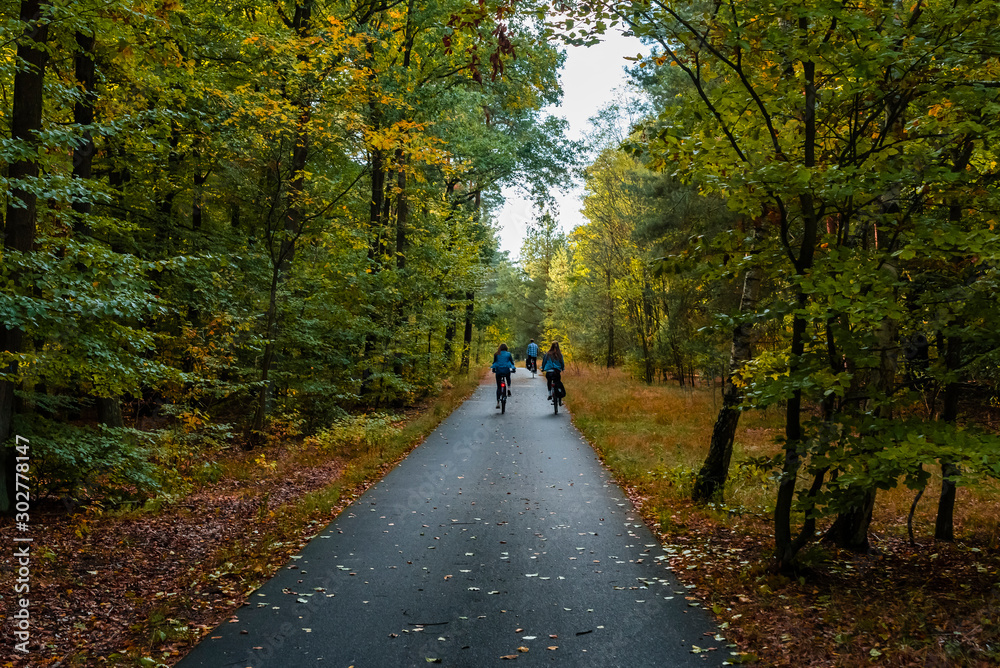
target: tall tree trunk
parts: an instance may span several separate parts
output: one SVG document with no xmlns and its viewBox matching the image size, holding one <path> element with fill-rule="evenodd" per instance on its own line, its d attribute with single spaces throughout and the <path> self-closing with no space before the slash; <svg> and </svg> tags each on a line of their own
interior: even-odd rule
<svg viewBox="0 0 1000 668">
<path fill-rule="evenodd" d="M 201 154 L 196 149 L 194 156 L 193 193 L 191 211 L 191 225 L 193 231 L 200 232 L 203 224 L 203 187 L 209 177 L 210 171 L 202 173 L 200 161 Z M 201 324 L 201 311 L 195 304 L 187 304 L 187 319 L 193 329 L 199 328 Z M 182 368 L 185 373 L 193 373 L 197 362 L 189 350 L 186 352 L 182 361 Z"/>
<path fill-rule="evenodd" d="M 290 182 L 287 211 L 284 223 L 284 233 L 279 244 L 277 254 L 272 256 L 272 274 L 270 283 L 268 308 L 265 317 L 265 330 L 266 342 L 260 369 L 260 384 L 255 404 L 255 410 L 249 429 L 246 445 L 251 448 L 262 442 L 265 419 L 268 412 L 271 389 L 270 374 L 276 355 L 276 344 L 279 333 L 278 294 L 279 287 L 283 281 L 287 280 L 294 258 L 296 241 L 301 232 L 301 212 L 299 208 L 303 194 L 305 161 L 308 153 L 308 146 L 303 124 L 300 117 L 300 131 L 296 148 L 293 152 L 293 178 Z"/>
<path fill-rule="evenodd" d="M 81 89 L 80 96 L 74 105 L 74 123 L 83 127 L 81 140 L 75 147 L 73 153 L 73 178 L 91 180 L 93 173 L 93 160 L 95 148 L 92 132 L 92 128 L 95 118 L 94 109 L 96 98 L 95 86 L 96 72 L 93 51 L 95 40 L 94 36 L 78 31 L 75 36 L 78 49 L 75 56 L 75 74 L 77 82 Z M 80 233 L 90 235 L 90 230 L 85 217 L 90 213 L 92 206 L 89 198 L 74 201 L 72 208 L 78 215 L 74 227 Z"/>
<path fill-rule="evenodd" d="M 957 488 L 954 478 L 960 474 L 959 467 L 950 461 L 942 460 L 941 464 L 943 480 L 935 525 L 935 539 L 952 542 L 954 539 L 954 510 Z M 957 421 L 958 413 L 959 385 L 955 380 L 946 385 L 943 411 L 941 417 L 943 421 L 953 424 Z M 962 366 L 962 339 L 958 336 L 948 336 L 945 357 L 946 369 L 953 374 Z M 967 137 L 954 156 L 952 169 L 956 172 L 964 171 L 971 158 L 974 145 L 971 139 Z M 961 222 L 963 211 L 960 201 L 952 201 L 949 206 L 949 220 L 954 223 Z"/>
<path fill-rule="evenodd" d="M 376 149 L 372 151 L 370 161 L 372 173 L 371 181 L 371 198 L 369 220 L 372 237 L 369 248 L 369 258 L 373 264 L 373 271 L 381 266 L 383 246 L 382 238 L 383 232 L 383 211 L 385 192 L 385 161 L 382 151 Z"/>
<path fill-rule="evenodd" d="M 239 202 L 232 202 L 230 209 L 230 227 L 235 231 L 239 231 L 241 227 L 241 210 Z"/>
<path fill-rule="evenodd" d="M 677 371 L 677 377 L 680 387 L 684 387 L 686 383 L 685 369 L 684 364 L 684 359 L 676 339 L 676 335 L 672 333 L 670 340 L 670 349 L 674 362 L 674 366 Z"/>
<path fill-rule="evenodd" d="M 181 165 L 181 156 L 179 151 L 181 136 L 181 129 L 176 121 L 171 121 L 171 129 L 166 174 L 161 174 L 159 181 L 161 190 L 157 204 L 157 208 L 160 214 L 156 220 L 154 232 L 156 244 L 165 255 L 169 255 L 173 249 L 173 244 L 169 241 L 172 236 L 169 230 L 173 215 L 173 207 L 178 191 L 178 182 Z M 162 272 L 156 272 L 156 281 L 160 279 Z"/>
<path fill-rule="evenodd" d="M 644 333 L 642 333 L 640 342 L 644 361 L 644 381 L 647 385 L 652 384 L 653 378 L 653 374 L 652 361 L 650 355 L 648 340 Z"/>
<path fill-rule="evenodd" d="M 651 310 L 652 308 L 648 296 L 649 291 L 648 286 L 644 278 L 642 290 L 641 313 L 639 319 L 642 340 L 641 345 L 643 353 L 644 367 L 644 379 L 647 384 L 652 384 L 654 377 L 653 361 L 651 356 L 649 343 L 651 338 L 650 333 Z"/>
<path fill-rule="evenodd" d="M 371 181 L 369 209 L 369 221 L 370 239 L 368 253 L 372 271 L 377 271 L 381 264 L 381 250 L 384 221 L 383 217 L 384 203 L 386 195 L 386 157 L 382 150 L 374 147 L 369 150 L 369 161 L 371 173 Z M 372 72 L 369 76 L 373 91 L 369 98 L 369 122 L 373 131 L 381 130 L 382 116 L 381 104 L 374 94 L 376 75 L 372 66 Z M 367 49 L 369 62 L 374 62 L 374 42 L 368 42 Z"/>
<path fill-rule="evenodd" d="M 465 372 L 469 370 L 473 329 L 474 301 L 475 292 L 467 290 L 466 294 L 465 323 L 460 371 Z"/>
<path fill-rule="evenodd" d="M 20 19 L 27 25 L 26 32 L 17 49 L 17 59 L 21 64 L 14 77 L 10 132 L 11 139 L 30 147 L 38 145 L 37 133 L 41 131 L 44 94 L 44 73 L 48 59 L 44 44 L 48 38 L 48 3 L 40 0 L 22 0 L 20 7 Z M 5 222 L 3 243 L 6 250 L 28 253 L 32 250 L 36 231 L 36 196 L 29 191 L 15 186 L 9 196 Z M 9 513 L 13 507 L 15 472 L 13 450 L 3 446 L 12 435 L 12 425 L 15 409 L 13 382 L 0 380 L 0 485 L 0 513 Z M 23 348 L 23 330 L 0 323 L 0 345 L 4 352 L 16 356 Z M 39 173 L 39 165 L 35 158 L 18 160 L 8 166 L 7 177 L 13 181 L 35 179 Z M 5 370 L 8 375 L 17 375 L 19 365 L 14 360 Z M 27 150 L 24 155 L 38 155 L 37 150 Z"/>
<path fill-rule="evenodd" d="M 434 377 L 432 365 L 433 333 L 433 325 L 428 326 L 427 351 L 426 355 L 427 361 L 427 374 L 428 378 Z"/>
<path fill-rule="evenodd" d="M 870 486 L 861 490 L 857 501 L 847 508 L 839 512 L 835 521 L 825 534 L 824 539 L 831 541 L 840 548 L 866 554 L 871 549 L 868 530 L 872 519 L 877 487 Z M 879 368 L 874 383 L 873 394 L 880 397 L 892 396 L 897 369 L 896 350 L 895 343 L 898 329 L 894 320 L 887 318 L 882 321 L 878 335 L 878 345 L 881 351 Z M 887 420 L 891 419 L 892 413 L 890 408 L 883 406 L 878 408 L 878 417 Z M 888 264 L 884 268 L 894 271 Z"/>
<path fill-rule="evenodd" d="M 745 320 L 733 330 L 728 372 L 723 381 L 723 404 L 713 428 L 708 454 L 694 485 L 693 498 L 696 502 L 704 503 L 714 498 L 722 499 L 731 459 L 734 439 L 740 416 L 739 405 L 742 399 L 740 388 L 732 381 L 744 364 L 752 358 L 751 339 L 753 325 Z M 752 313 L 756 308 L 760 283 L 759 268 L 751 265 L 746 271 L 739 310 L 741 314 Z"/>
<path fill-rule="evenodd" d="M 284 225 L 284 230 L 276 257 L 272 257 L 272 275 L 269 290 L 269 300 L 265 328 L 267 341 L 261 363 L 260 386 L 247 443 L 251 448 L 261 442 L 271 389 L 269 377 L 275 358 L 277 337 L 279 333 L 277 296 L 280 284 L 289 277 L 295 254 L 295 244 L 302 231 L 302 221 L 301 202 L 304 195 L 304 172 L 308 155 L 308 137 L 306 125 L 309 119 L 309 110 L 304 106 L 300 111 L 298 129 L 291 167 L 293 176 L 289 185 L 287 210 Z"/>
<path fill-rule="evenodd" d="M 203 224 L 203 204 L 204 198 L 203 191 L 203 187 L 207 180 L 210 172 L 201 173 L 200 166 L 196 159 L 196 170 L 193 177 L 193 183 L 194 187 L 192 205 L 192 230 L 200 231 Z"/>
<path fill-rule="evenodd" d="M 278 288 L 291 272 L 297 241 L 302 232 L 303 218 L 302 205 L 305 194 L 305 174 L 310 148 L 309 126 L 312 110 L 311 100 L 307 99 L 304 92 L 299 94 L 303 97 L 296 100 L 298 111 L 294 145 L 291 158 L 289 184 L 286 200 L 284 230 L 276 254 L 272 245 L 271 252 L 272 274 L 269 289 L 269 301 L 265 321 L 265 329 L 267 340 L 261 362 L 260 386 L 256 400 L 255 411 L 248 430 L 246 445 L 249 449 L 262 442 L 265 421 L 269 406 L 271 387 L 270 374 L 276 355 L 276 344 L 279 333 Z M 310 33 L 313 0 L 296 5 L 295 12 L 289 26 L 301 38 L 307 37 Z M 301 51 L 296 58 L 304 65 L 308 65 L 309 55 Z"/>
<path fill-rule="evenodd" d="M 962 472 L 954 462 L 942 459 L 941 466 L 943 478 L 935 525 L 935 539 L 945 541 L 954 541 L 954 510 L 957 488 L 954 478 Z M 944 404 L 941 420 L 954 425 L 958 416 L 958 404 L 960 387 L 958 382 L 953 381 L 948 383 L 945 390 Z M 953 372 L 961 366 L 962 341 L 960 336 L 950 336 L 947 340 L 946 365 L 949 371 Z"/>
<path fill-rule="evenodd" d="M 475 292 L 467 289 L 466 294 L 465 325 L 460 370 L 466 373 L 469 369 L 471 355 L 473 332 L 473 322 L 475 311 Z M 473 193 L 473 224 L 477 225 L 481 224 L 482 199 L 482 190 L 478 186 Z"/>
<path fill-rule="evenodd" d="M 251 449 L 263 441 L 264 424 L 268 409 L 268 402 L 270 395 L 270 372 L 274 356 L 275 348 L 277 313 L 277 292 L 281 274 L 279 267 L 275 266 L 272 270 L 272 275 L 269 288 L 269 300 L 265 320 L 265 330 L 266 342 L 261 363 L 260 386 L 257 393 L 254 415 L 250 424 L 245 443 L 246 449 Z"/>
<path fill-rule="evenodd" d="M 803 446 L 802 415 L 802 390 L 797 388 L 786 404 L 784 464 L 777 492 L 774 515 L 775 545 L 774 559 L 778 569 L 785 570 L 793 565 L 797 549 L 801 542 L 792 538 L 791 515 L 798 473 L 801 463 L 800 450 Z M 803 226 L 798 256 L 793 259 L 798 276 L 809 275 L 813 263 L 819 225 L 812 193 L 807 191 L 799 197 Z M 815 167 L 816 118 L 815 63 L 803 60 L 804 88 L 804 167 L 809 168 Z M 797 310 L 793 317 L 789 371 L 793 376 L 801 362 L 805 349 L 808 322 L 800 313 L 805 313 L 809 299 L 808 294 L 800 290 L 797 296 Z M 783 207 L 779 206 L 782 229 L 787 232 L 788 219 Z M 803 16 L 798 24 L 803 35 L 807 34 L 809 20 Z M 786 232 L 782 238 L 789 238 Z"/>
<path fill-rule="evenodd" d="M 371 236 L 368 251 L 369 267 L 374 274 L 380 271 L 382 259 L 381 238 L 383 231 L 382 217 L 385 194 L 385 162 L 383 153 L 378 149 L 373 149 L 370 156 L 371 176 L 371 199 L 369 209 L 369 228 Z M 374 334 L 370 331 L 365 334 L 365 342 L 363 355 L 364 367 L 361 372 L 362 383 L 360 393 L 363 397 L 370 392 L 370 380 L 374 373 L 371 360 L 376 348 L 376 339 Z M 373 127 L 377 127 L 377 108 L 372 111 L 373 117 Z"/>
<path fill-rule="evenodd" d="M 124 420 L 119 396 L 114 396 L 110 397 L 97 397 L 97 405 L 98 421 L 103 424 L 109 427 L 118 428 L 124 427 Z"/>
<path fill-rule="evenodd" d="M 93 161 L 95 150 L 92 128 L 95 118 L 94 108 L 97 97 L 95 88 L 96 70 L 93 53 L 95 37 L 86 33 L 78 31 L 75 36 L 77 47 L 75 58 L 75 78 L 82 92 L 74 105 L 74 122 L 83 128 L 80 142 L 74 147 L 72 176 L 77 179 L 88 180 L 93 179 Z M 123 427 L 124 424 L 119 396 L 95 396 L 99 422 L 111 427 Z M 76 215 L 73 226 L 77 233 L 84 235 L 92 234 L 86 218 L 92 210 L 92 204 L 89 198 L 75 200 L 71 206 Z"/>
<path fill-rule="evenodd" d="M 396 269 L 401 275 L 406 266 L 407 239 L 409 219 L 409 204 L 407 196 L 407 171 L 408 155 L 400 148 L 395 152 L 397 175 L 396 229 L 395 247 L 396 257 Z M 407 17 L 404 33 L 404 51 L 402 67 L 405 73 L 410 66 L 415 37 L 412 18 L 415 0 L 409 0 L 407 7 Z M 397 331 L 402 332 L 408 318 L 405 295 L 400 291 L 395 309 L 397 313 L 396 322 Z M 403 360 L 401 354 L 396 351 L 393 372 L 398 378 L 403 372 Z"/>
<path fill-rule="evenodd" d="M 859 500 L 838 514 L 834 522 L 824 535 L 824 539 L 832 541 L 837 547 L 864 554 L 870 550 L 868 531 L 872 518 L 877 492 L 877 488 L 871 487 L 864 490 Z"/>
<path fill-rule="evenodd" d="M 798 472 L 801 464 L 799 449 L 802 444 L 801 414 L 802 410 L 802 394 L 800 389 L 796 389 L 786 403 L 784 463 L 778 487 L 774 514 L 775 536 L 775 559 L 779 570 L 785 570 L 792 566 L 795 557 L 791 521 L 791 514 Z M 802 316 L 796 314 L 793 318 L 791 349 L 790 372 L 794 372 L 803 354 L 807 322 Z M 808 298 L 800 292 L 797 299 L 798 311 L 804 311 Z"/>
<path fill-rule="evenodd" d="M 396 230 L 395 246 L 396 254 L 396 269 L 401 272 L 406 266 L 407 239 L 409 220 L 409 203 L 407 195 L 407 166 L 410 158 L 401 147 L 395 151 L 397 175 Z M 407 6 L 407 17 L 404 32 L 404 50 L 402 68 L 404 72 L 409 70 L 411 62 L 415 39 L 415 31 L 413 25 L 414 0 L 409 0 Z"/>
<path fill-rule="evenodd" d="M 368 250 L 369 270 L 373 273 L 377 273 L 381 270 L 382 260 L 382 247 L 384 201 L 386 196 L 386 174 L 385 155 L 381 149 L 372 147 L 369 151 L 369 165 L 371 174 L 369 212 L 369 241 Z M 365 398 L 371 391 L 371 380 L 374 374 L 372 359 L 375 353 L 377 341 L 373 331 L 376 327 L 375 322 L 366 333 L 362 356 L 360 396 Z M 374 132 L 381 128 L 382 118 L 381 105 L 375 94 L 377 78 L 374 62 L 375 40 L 369 40 L 366 46 L 367 60 L 371 69 L 369 76 L 372 91 L 368 100 L 369 123 Z M 373 320 L 377 317 L 377 313 L 373 311 Z"/>
<path fill-rule="evenodd" d="M 453 360 L 454 352 L 454 341 L 457 329 L 454 299 L 454 295 L 449 295 L 447 304 L 445 310 L 446 324 L 445 333 L 444 352 L 445 362 L 450 369 Z"/>
<path fill-rule="evenodd" d="M 409 219 L 409 206 L 406 189 L 407 185 L 406 164 L 407 157 L 401 149 L 396 151 L 397 168 L 396 227 L 395 249 L 396 257 L 396 270 L 402 277 L 406 267 L 407 239 Z M 395 323 L 397 334 L 394 338 L 397 342 L 407 324 L 409 314 L 407 308 L 406 294 L 400 290 L 394 308 L 396 312 Z M 403 374 L 403 353 L 398 348 L 394 351 L 393 374 L 400 378 Z"/>
<path fill-rule="evenodd" d="M 610 369 L 615 366 L 615 351 L 614 342 L 615 334 L 614 303 L 612 298 L 611 285 L 611 272 L 608 268 L 606 271 L 606 283 L 608 310 L 608 342 L 606 362 L 606 368 Z"/>
<path fill-rule="evenodd" d="M 407 180 L 406 165 L 408 157 L 402 150 L 398 150 L 396 153 L 397 171 L 396 224 L 395 251 L 396 255 L 396 269 L 400 272 L 405 269 L 408 245 L 409 205 L 407 194 Z"/>
</svg>

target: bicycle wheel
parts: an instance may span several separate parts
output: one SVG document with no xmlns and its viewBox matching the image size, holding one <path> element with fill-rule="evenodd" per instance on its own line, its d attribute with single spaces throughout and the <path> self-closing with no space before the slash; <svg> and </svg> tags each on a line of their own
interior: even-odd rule
<svg viewBox="0 0 1000 668">
<path fill-rule="evenodd" d="M 560 401 L 558 397 L 554 393 L 553 400 L 554 414 L 558 414 L 558 409 Z"/>
<path fill-rule="evenodd" d="M 501 401 L 500 399 L 501 407 L 501 414 L 505 413 L 506 404 L 507 400 L 507 388 L 506 383 L 503 383 L 501 387 Z"/>
</svg>

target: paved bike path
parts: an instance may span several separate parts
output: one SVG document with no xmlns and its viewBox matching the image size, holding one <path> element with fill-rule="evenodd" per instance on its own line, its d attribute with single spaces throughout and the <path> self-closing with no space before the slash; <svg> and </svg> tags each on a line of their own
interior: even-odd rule
<svg viewBox="0 0 1000 668">
<path fill-rule="evenodd" d="M 395 667 L 428 665 L 490 666 L 516 656 L 517 665 L 591 666 L 718 666 L 729 653 L 704 633 L 716 631 L 706 611 L 689 605 L 684 591 L 666 567 L 662 549 L 561 409 L 557 416 L 545 399 L 545 380 L 518 369 L 505 416 L 495 409 L 495 388 L 491 377 L 378 485 L 372 487 L 254 594 L 231 622 L 223 623 L 178 664 L 182 668 L 294 668 L 317 666 Z M 720 651 L 692 654 L 692 647 L 719 646 Z"/>
</svg>

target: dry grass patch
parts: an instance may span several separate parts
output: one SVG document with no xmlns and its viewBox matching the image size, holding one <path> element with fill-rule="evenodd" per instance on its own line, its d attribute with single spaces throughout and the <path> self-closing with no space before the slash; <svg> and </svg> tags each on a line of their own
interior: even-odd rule
<svg viewBox="0 0 1000 668">
<path fill-rule="evenodd" d="M 715 615 L 728 639 L 739 646 L 743 658 L 771 666 L 1000 666 L 1000 555 L 997 551 L 1000 513 L 1000 485 L 994 481 L 960 489 L 955 515 L 956 544 L 937 543 L 932 539 L 939 476 L 932 480 L 914 518 L 917 544 L 909 545 L 905 524 L 914 492 L 903 487 L 879 493 L 871 538 L 879 552 L 869 555 L 846 554 L 819 542 L 802 551 L 803 568 L 796 577 L 771 574 L 765 566 L 774 542 L 771 521 L 777 471 L 766 461 L 781 451 L 775 440 L 783 431 L 781 410 L 744 413 L 737 435 L 725 507 L 700 508 L 690 503 L 691 479 L 705 457 L 719 403 L 718 391 L 658 385 L 646 386 L 620 372 L 577 366 L 566 372 L 567 404 L 576 425 L 585 434 L 671 553 L 670 566 Z"/>
<path fill-rule="evenodd" d="M 632 484 L 655 489 L 668 498 L 687 498 L 692 478 L 704 459 L 721 399 L 717 391 L 662 385 L 647 386 L 637 382 L 622 371 L 575 365 L 564 375 L 569 394 L 567 401 L 576 425 L 590 440 L 613 469 Z M 780 451 L 773 439 L 781 431 L 780 414 L 774 410 L 744 414 L 734 445 L 734 463 L 749 458 L 770 457 Z M 730 493 L 730 505 L 758 507 L 761 478 L 767 477 L 759 472 L 751 472 L 739 478 Z M 748 483 L 744 495 L 743 481 Z"/>
</svg>

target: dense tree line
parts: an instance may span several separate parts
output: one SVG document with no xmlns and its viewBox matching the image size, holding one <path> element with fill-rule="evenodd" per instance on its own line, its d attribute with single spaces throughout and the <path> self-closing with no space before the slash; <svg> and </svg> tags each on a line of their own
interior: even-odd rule
<svg viewBox="0 0 1000 668">
<path fill-rule="evenodd" d="M 708 458 L 694 485 L 699 500 L 717 499 L 723 494 L 740 409 L 781 405 L 786 417 L 774 512 L 775 566 L 787 569 L 819 529 L 839 546 L 866 551 L 878 490 L 905 484 L 920 496 L 938 470 L 937 539 L 952 540 L 956 486 L 1000 473 L 996 436 L 977 424 L 976 417 L 996 402 L 998 369 L 998 138 L 1000 134 L 1000 40 L 995 29 L 999 9 L 994 2 L 834 2 L 707 3 L 658 1 L 566 3 L 553 29 L 571 41 L 585 43 L 617 24 L 645 38 L 654 48 L 633 74 L 650 108 L 628 136 L 601 153 L 587 171 L 586 224 L 571 233 L 564 245 L 563 287 L 546 294 L 549 327 L 567 337 L 574 352 L 611 366 L 626 363 L 649 382 L 662 370 L 679 379 L 696 372 L 711 378 L 724 369 L 723 404 Z"/>
<path fill-rule="evenodd" d="M 517 266 L 506 269 L 499 282 L 508 298 L 498 310 L 501 322 L 508 324 L 507 335 L 522 349 L 529 338 L 564 341 L 572 358 L 605 366 L 626 368 L 647 382 L 674 380 L 684 387 L 711 370 L 721 374 L 726 362 L 720 348 L 725 337 L 709 332 L 717 312 L 728 312 L 739 297 L 725 278 L 711 274 L 708 262 L 725 262 L 725 257 L 707 242 L 741 223 L 720 197 L 710 197 L 666 174 L 654 172 L 621 146 L 627 137 L 606 130 L 627 111 L 616 104 L 604 110 L 594 121 L 601 124 L 594 147 L 595 159 L 583 172 L 585 223 L 564 233 L 555 212 L 541 208 L 525 237 Z M 632 100 L 637 109 L 647 106 Z"/>
<path fill-rule="evenodd" d="M 155 488 L 163 475 L 151 463 L 164 443 L 212 443 L 235 438 L 247 448 L 259 444 L 275 421 L 313 430 L 346 411 L 399 404 L 430 390 L 451 365 L 468 367 L 476 328 L 489 324 L 481 299 L 497 249 L 491 219 L 502 183 L 531 181 L 539 198 L 572 157 L 560 121 L 540 116 L 539 109 L 558 100 L 560 52 L 542 39 L 539 21 L 502 3 L 449 0 L 290 0 L 286 2 L 110 2 L 25 0 L 2 3 L 2 83 L 4 190 L 0 404 L 0 510 L 7 510 L 12 496 L 14 435 L 31 439 L 34 477 L 45 491 L 73 494 L 104 484 L 141 494 Z"/>
</svg>

